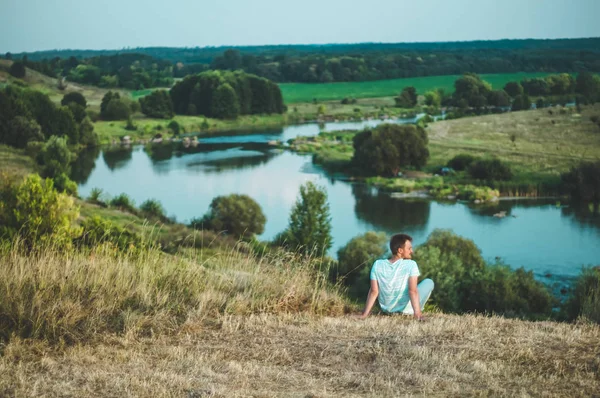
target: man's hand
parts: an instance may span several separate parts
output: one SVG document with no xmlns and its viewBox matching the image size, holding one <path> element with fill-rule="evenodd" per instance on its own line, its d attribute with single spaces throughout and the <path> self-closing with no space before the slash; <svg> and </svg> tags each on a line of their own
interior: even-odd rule
<svg viewBox="0 0 600 398">
<path fill-rule="evenodd" d="M 424 321 L 427 319 L 420 313 L 418 314 L 414 314 L 414 318 L 418 321 Z"/>
</svg>

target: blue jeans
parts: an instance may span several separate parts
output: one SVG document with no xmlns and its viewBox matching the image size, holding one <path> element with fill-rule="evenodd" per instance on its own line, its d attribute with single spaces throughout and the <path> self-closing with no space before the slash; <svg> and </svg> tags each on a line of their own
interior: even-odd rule
<svg viewBox="0 0 600 398">
<path fill-rule="evenodd" d="M 434 282 L 430 279 L 424 279 L 418 284 L 417 288 L 419 295 L 420 307 L 422 311 L 425 304 L 429 298 L 433 290 L 434 286 Z M 410 301 L 406 306 L 402 312 L 404 314 L 408 314 L 410 315 L 415 314 Z"/>
</svg>

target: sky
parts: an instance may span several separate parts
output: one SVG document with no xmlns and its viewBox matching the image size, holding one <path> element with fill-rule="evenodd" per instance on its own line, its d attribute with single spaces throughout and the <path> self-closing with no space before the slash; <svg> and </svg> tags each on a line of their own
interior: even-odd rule
<svg viewBox="0 0 600 398">
<path fill-rule="evenodd" d="M 596 23 L 600 12 L 600 0 L 371 0 L 363 1 L 341 0 L 210 0 L 0 0 L 0 53 L 10 52 L 14 53 L 56 49 L 117 49 L 155 46 L 190 47 L 281 44 L 324 44 L 329 43 L 458 41 L 533 38 L 559 38 L 600 37 L 600 24 Z"/>
</svg>

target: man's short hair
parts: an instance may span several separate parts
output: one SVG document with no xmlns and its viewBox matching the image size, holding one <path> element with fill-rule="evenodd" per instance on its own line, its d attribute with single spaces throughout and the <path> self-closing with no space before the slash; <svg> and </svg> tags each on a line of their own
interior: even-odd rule
<svg viewBox="0 0 600 398">
<path fill-rule="evenodd" d="M 390 242 L 390 249 L 393 255 L 397 254 L 398 249 L 402 248 L 406 242 L 407 241 L 411 241 L 412 243 L 412 237 L 406 234 L 396 234 L 391 237 Z"/>
</svg>

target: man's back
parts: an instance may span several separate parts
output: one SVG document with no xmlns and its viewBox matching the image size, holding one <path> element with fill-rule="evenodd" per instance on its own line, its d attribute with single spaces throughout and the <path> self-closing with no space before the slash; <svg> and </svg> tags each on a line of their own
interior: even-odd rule
<svg viewBox="0 0 600 398">
<path fill-rule="evenodd" d="M 419 276 L 420 274 L 417 264 L 412 260 L 404 259 L 400 259 L 392 263 L 386 259 L 381 259 L 374 262 L 369 279 L 378 281 L 379 291 L 378 299 L 381 309 L 386 312 L 399 312 L 403 310 L 409 302 L 408 281 L 409 277 L 414 276 Z"/>
</svg>

